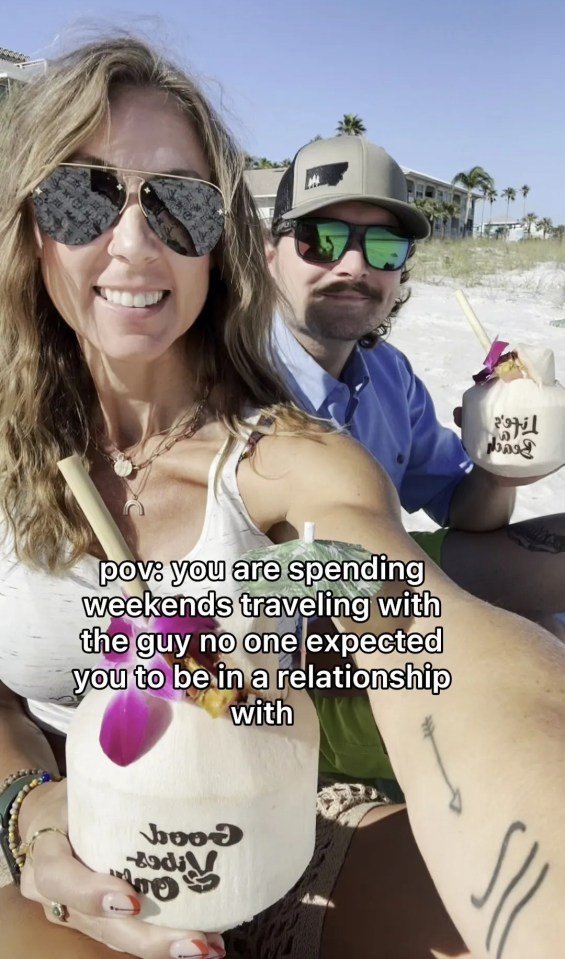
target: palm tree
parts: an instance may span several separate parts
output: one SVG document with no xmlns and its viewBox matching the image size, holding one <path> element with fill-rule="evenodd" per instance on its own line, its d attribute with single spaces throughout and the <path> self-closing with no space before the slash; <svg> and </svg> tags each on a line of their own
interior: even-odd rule
<svg viewBox="0 0 565 959">
<path fill-rule="evenodd" d="M 345 114 L 341 120 L 338 123 L 336 130 L 339 135 L 359 136 L 366 132 L 365 126 L 362 120 L 359 116 L 352 114 Z"/>
<path fill-rule="evenodd" d="M 489 188 L 486 192 L 486 198 L 489 203 L 489 222 L 492 222 L 492 208 L 493 204 L 497 197 L 497 193 L 495 189 Z"/>
<path fill-rule="evenodd" d="M 445 239 L 445 235 L 447 223 L 453 218 L 460 216 L 460 206 L 452 201 L 450 202 L 444 202 L 439 204 L 440 208 L 440 217 L 442 225 L 442 239 Z"/>
<path fill-rule="evenodd" d="M 528 238 L 531 238 L 531 232 L 532 228 L 536 223 L 538 219 L 537 214 L 531 212 L 524 216 L 524 224 L 526 228 L 526 231 Z"/>
<path fill-rule="evenodd" d="M 489 189 L 494 189 L 494 182 L 491 176 L 480 166 L 474 166 L 468 171 L 464 171 L 457 174 L 452 181 L 453 185 L 461 184 L 466 189 L 466 203 L 464 225 L 464 236 L 466 233 L 472 201 L 473 191 L 486 188 Z"/>
<path fill-rule="evenodd" d="M 536 226 L 543 231 L 541 232 L 544 240 L 549 232 L 550 234 L 553 230 L 553 226 L 552 221 L 548 216 L 537 221 Z"/>
<path fill-rule="evenodd" d="M 501 197 L 507 198 L 507 211 L 506 215 L 507 221 L 509 218 L 509 206 L 510 202 L 514 202 L 516 197 L 516 189 L 509 187 L 501 192 Z"/>
<path fill-rule="evenodd" d="M 530 187 L 528 185 L 524 185 L 520 188 L 524 201 L 524 205 L 523 209 L 524 211 L 523 215 L 525 218 L 526 214 L 526 198 L 530 191 Z"/>
<path fill-rule="evenodd" d="M 421 211 L 428 221 L 430 225 L 430 237 L 433 237 L 435 221 L 440 218 L 441 214 L 440 204 L 429 198 L 416 198 L 413 204 Z"/>
<path fill-rule="evenodd" d="M 562 243 L 565 236 L 565 225 L 560 224 L 560 225 L 553 227 L 553 235 L 558 238 Z"/>
<path fill-rule="evenodd" d="M 481 216 L 481 221 L 480 236 L 483 237 L 484 233 L 483 227 L 484 223 L 484 218 L 486 200 L 490 201 L 492 211 L 492 203 L 494 202 L 494 198 L 496 198 L 496 191 L 494 190 L 485 183 L 482 186 L 483 200 Z M 493 195 L 493 199 L 491 201 L 490 196 Z"/>
</svg>

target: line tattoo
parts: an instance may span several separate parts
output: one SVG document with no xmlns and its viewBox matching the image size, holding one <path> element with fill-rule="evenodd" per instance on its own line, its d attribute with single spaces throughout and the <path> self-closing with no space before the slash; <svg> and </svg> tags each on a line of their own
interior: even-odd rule
<svg viewBox="0 0 565 959">
<path fill-rule="evenodd" d="M 450 790 L 452 795 L 449 808 L 458 814 L 462 813 L 462 802 L 460 790 L 453 787 L 448 777 L 440 755 L 438 749 L 434 736 L 435 729 L 432 717 L 428 715 L 422 725 L 424 737 L 430 739 L 440 770 L 445 781 Z"/>
<path fill-rule="evenodd" d="M 534 858 L 537 852 L 538 847 L 538 843 L 534 843 L 529 853 L 521 867 L 513 878 L 508 884 L 502 895 L 500 900 L 493 914 L 487 935 L 486 942 L 487 950 L 490 949 L 490 945 L 497 920 L 508 897 L 512 891 L 526 872 Z"/>
<path fill-rule="evenodd" d="M 544 552 L 555 554 L 565 552 L 565 536 L 550 531 L 539 522 L 531 521 L 526 521 L 507 527 L 506 531 L 508 537 L 519 545 L 531 551 Z"/>
<path fill-rule="evenodd" d="M 471 902 L 477 908 L 481 908 L 487 901 L 493 889 L 499 874 L 512 834 L 517 830 L 524 832 L 526 831 L 526 827 L 522 822 L 516 821 L 509 828 L 504 838 L 497 862 L 491 879 L 486 891 L 482 897 L 471 896 Z"/>
<path fill-rule="evenodd" d="M 488 929 L 485 943 L 487 951 L 490 951 L 492 941 L 495 929 L 503 909 L 510 895 L 530 869 L 539 849 L 538 843 L 534 842 L 521 866 L 515 874 L 506 885 L 493 912 Z M 486 890 L 482 896 L 471 895 L 471 902 L 475 908 L 480 909 L 486 904 L 497 883 L 508 849 L 512 836 L 518 832 L 525 833 L 527 828 L 522 822 L 516 821 L 510 825 L 504 837 L 499 855 L 491 878 Z M 516 904 L 510 913 L 502 932 L 496 953 L 496 959 L 502 959 L 504 949 L 513 924 L 519 913 L 532 898 L 541 885 L 549 868 L 549 864 L 545 863 L 534 883 Z"/>
<path fill-rule="evenodd" d="M 536 881 L 520 901 L 515 906 L 511 913 L 501 938 L 497 952 L 496 959 L 502 959 L 502 952 L 506 943 L 507 938 L 514 920 L 520 911 L 533 896 L 541 885 L 549 868 L 549 864 L 545 863 Z"/>
</svg>

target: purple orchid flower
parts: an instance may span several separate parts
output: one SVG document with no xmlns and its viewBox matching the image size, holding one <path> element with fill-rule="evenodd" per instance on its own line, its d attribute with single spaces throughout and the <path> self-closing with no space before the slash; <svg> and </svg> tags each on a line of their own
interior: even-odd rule
<svg viewBox="0 0 565 959">
<path fill-rule="evenodd" d="M 487 382 L 496 376 L 496 367 L 509 343 L 495 339 L 492 344 L 488 354 L 484 361 L 484 368 L 477 374 L 473 376 L 473 380 L 478 384 Z"/>
<path fill-rule="evenodd" d="M 163 701 L 182 701 L 186 696 L 186 691 L 175 688 L 173 684 L 173 670 L 162 654 L 156 653 L 152 658 L 140 657 L 136 647 L 136 638 L 141 631 L 173 636 L 177 633 L 184 637 L 187 633 L 196 638 L 203 632 L 214 632 L 218 626 L 217 620 L 211 618 L 186 616 L 182 617 L 159 617 L 148 620 L 131 619 L 127 617 L 112 619 L 106 631 L 108 635 L 125 634 L 129 639 L 129 647 L 124 653 L 110 652 L 104 655 L 100 666 L 108 670 L 119 668 L 127 672 L 127 689 L 116 692 L 106 707 L 102 721 L 99 740 L 104 753 L 117 765 L 127 766 L 138 758 L 159 738 L 167 724 L 168 711 Z M 158 670 L 164 675 L 164 684 L 158 689 L 139 689 L 136 684 L 135 667 L 141 663 L 147 670 Z"/>
</svg>

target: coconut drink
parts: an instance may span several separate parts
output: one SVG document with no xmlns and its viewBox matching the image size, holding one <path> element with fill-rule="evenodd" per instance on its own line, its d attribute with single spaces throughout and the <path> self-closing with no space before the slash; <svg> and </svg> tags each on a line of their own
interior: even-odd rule
<svg viewBox="0 0 565 959">
<path fill-rule="evenodd" d="M 148 623 L 124 618 L 109 626 L 108 635 L 125 634 L 131 641 L 126 651 L 103 656 L 109 672 L 118 668 L 128 678 L 124 689 L 91 689 L 77 708 L 67 736 L 67 780 L 69 837 L 75 856 L 94 871 L 124 878 L 142 894 L 141 919 L 164 927 L 219 932 L 239 925 L 281 898 L 301 876 L 314 851 L 319 738 L 316 711 L 306 691 L 277 690 L 278 657 L 272 653 L 246 654 L 239 645 L 230 657 L 201 652 L 201 632 L 215 633 L 217 621 L 165 617 Z M 58 464 L 110 560 L 120 563 L 132 556 L 79 458 L 75 455 Z M 157 689 L 139 688 L 136 671 L 139 661 L 139 629 L 166 633 L 186 639 L 183 650 L 174 647 L 142 660 L 146 670 L 161 674 L 163 682 Z M 234 709 L 261 706 L 290 711 L 275 724 L 260 720 L 236 723 Z M 223 665 L 239 669 L 244 679 L 241 689 L 223 689 L 218 676 Z M 268 688 L 259 692 L 250 687 L 251 672 L 260 668 L 269 676 Z M 128 593 L 143 596 L 145 585 L 137 581 L 125 584 Z M 229 623 L 232 634 L 241 639 L 245 621 Z M 209 681 L 197 685 L 195 675 L 205 673 Z"/>
<path fill-rule="evenodd" d="M 552 350 L 521 345 L 508 352 L 503 352 L 509 344 L 495 341 L 485 362 L 485 369 L 475 376 L 475 385 L 463 394 L 462 429 L 462 440 L 470 458 L 488 472 L 512 478 L 543 476 L 565 465 L 565 389 L 556 381 L 554 358 Z"/>
<path fill-rule="evenodd" d="M 143 894 L 142 919 L 172 928 L 194 928 L 217 933 L 240 924 L 278 900 L 294 885 L 308 864 L 314 848 L 316 786 L 318 762 L 318 725 L 313 704 L 306 693 L 291 691 L 285 702 L 294 709 L 293 726 L 235 726 L 227 716 L 215 718 L 188 699 L 169 703 L 158 718 L 166 728 L 143 754 L 126 766 L 117 765 L 105 753 L 98 738 L 103 717 L 114 692 L 92 690 L 79 706 L 68 733 L 67 756 L 69 836 L 75 855 L 93 870 L 122 877 Z"/>
</svg>

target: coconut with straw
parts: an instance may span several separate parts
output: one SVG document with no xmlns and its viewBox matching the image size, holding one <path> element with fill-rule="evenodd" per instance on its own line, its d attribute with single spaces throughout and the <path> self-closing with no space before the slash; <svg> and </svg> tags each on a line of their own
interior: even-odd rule
<svg viewBox="0 0 565 959">
<path fill-rule="evenodd" d="M 509 351 L 509 343 L 495 338 L 492 342 L 462 291 L 456 291 L 456 297 L 465 316 L 486 354 L 483 370 L 473 377 L 476 384 L 464 393 L 462 408 L 462 441 L 471 459 L 488 472 L 510 478 L 525 479 L 547 475 L 565 464 L 565 389 L 556 381 L 553 351 L 519 344 Z"/>
<path fill-rule="evenodd" d="M 91 689 L 74 713 L 67 739 L 69 837 L 76 857 L 95 871 L 123 877 L 142 893 L 142 920 L 172 928 L 195 928 L 215 933 L 234 927 L 279 900 L 294 884 L 307 866 L 314 848 L 319 736 L 316 713 L 307 693 L 289 690 L 284 704 L 292 707 L 293 725 L 234 725 L 228 709 L 208 708 L 202 699 L 195 701 L 173 685 L 171 662 L 158 654 L 144 666 L 162 671 L 165 683 L 160 690 L 141 692 L 133 681 L 138 623 L 119 623 L 132 640 L 127 654 L 106 656 L 108 669 L 120 667 L 128 678 L 125 691 Z M 134 559 L 82 463 L 76 454 L 58 465 L 110 561 L 118 563 Z M 139 579 L 122 583 L 126 594 L 143 597 L 147 586 Z M 202 622 L 187 619 L 182 625 L 191 637 L 202 629 Z M 165 618 L 157 624 L 165 632 Z"/>
</svg>

